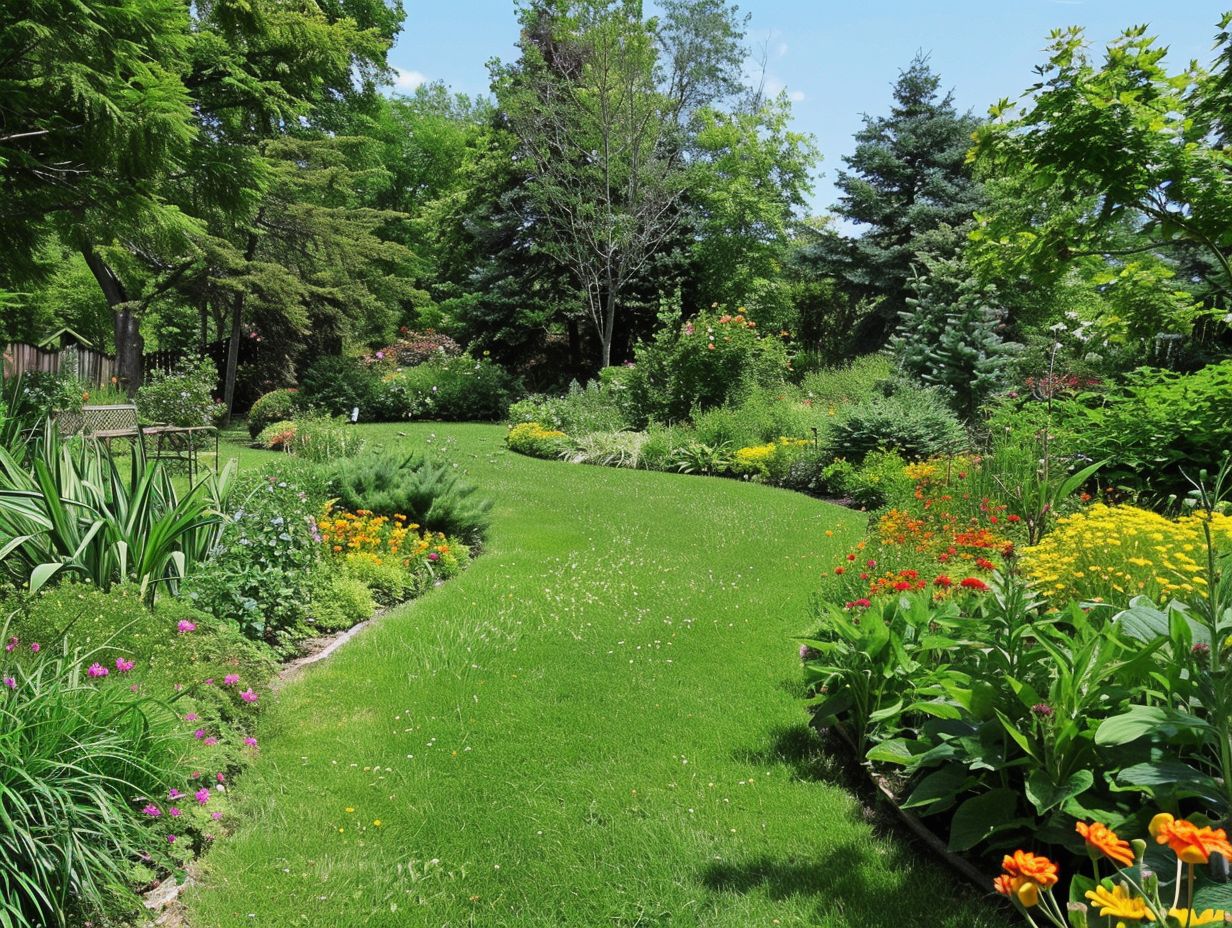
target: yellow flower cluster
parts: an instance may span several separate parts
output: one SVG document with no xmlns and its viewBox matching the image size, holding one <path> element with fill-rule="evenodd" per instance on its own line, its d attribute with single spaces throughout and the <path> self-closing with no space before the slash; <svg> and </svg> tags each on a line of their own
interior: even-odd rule
<svg viewBox="0 0 1232 928">
<path fill-rule="evenodd" d="M 1142 594 L 1161 600 L 1176 596 L 1205 596 L 1205 543 L 1203 525 L 1206 515 L 1192 515 L 1173 520 L 1149 511 L 1130 506 L 1095 504 L 1077 513 L 1059 519 L 1054 530 L 1037 545 L 1022 552 L 1023 572 L 1052 600 L 1123 601 L 1128 597 Z M 1209 524 L 1216 544 L 1223 550 L 1232 544 L 1232 518 L 1215 513 Z"/>
<path fill-rule="evenodd" d="M 406 568 L 435 551 L 439 556 L 451 553 L 445 536 L 440 533 L 421 533 L 417 524 L 410 522 L 405 515 L 395 514 L 392 518 L 376 515 L 364 509 L 353 513 L 335 509 L 328 503 L 318 524 L 323 543 L 334 553 L 350 558 L 361 558 L 379 565 L 388 561 L 399 562 Z"/>
<path fill-rule="evenodd" d="M 771 465 L 783 454 L 790 454 L 795 450 L 810 443 L 804 439 L 781 437 L 776 441 L 760 445 L 739 448 L 733 455 L 733 461 L 736 471 L 744 473 L 766 473 Z"/>
<path fill-rule="evenodd" d="M 980 458 L 974 455 L 960 454 L 948 457 L 934 458 L 924 461 L 907 464 L 904 468 L 904 474 L 913 481 L 925 482 L 954 477 L 963 478 L 979 467 Z"/>
<path fill-rule="evenodd" d="M 554 457 L 570 443 L 566 432 L 547 428 L 537 422 L 525 422 L 512 426 L 506 436 L 507 447 L 516 452 L 537 457 Z"/>
</svg>

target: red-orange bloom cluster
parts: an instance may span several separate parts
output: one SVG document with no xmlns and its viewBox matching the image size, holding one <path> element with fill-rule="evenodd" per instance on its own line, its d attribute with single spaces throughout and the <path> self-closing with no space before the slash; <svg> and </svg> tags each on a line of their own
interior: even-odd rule
<svg viewBox="0 0 1232 928">
<path fill-rule="evenodd" d="M 1025 907 L 1031 907 L 1038 904 L 1040 891 L 1049 889 L 1058 882 L 1058 866 L 1047 858 L 1017 849 L 1012 855 L 1006 855 L 1003 859 L 1003 874 L 994 880 L 994 888 L 998 893 L 1015 898 Z"/>
<path fill-rule="evenodd" d="M 1212 853 L 1217 853 L 1232 861 L 1232 848 L 1223 829 L 1213 829 L 1209 827 L 1199 827 L 1186 820 L 1176 818 L 1168 813 L 1160 813 L 1151 820 L 1148 830 L 1160 845 L 1168 845 L 1182 862 L 1189 864 L 1204 864 L 1208 862 Z"/>
</svg>

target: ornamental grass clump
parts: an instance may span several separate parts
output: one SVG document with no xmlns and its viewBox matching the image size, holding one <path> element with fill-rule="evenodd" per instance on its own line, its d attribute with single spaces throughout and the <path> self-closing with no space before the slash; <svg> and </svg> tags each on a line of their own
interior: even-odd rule
<svg viewBox="0 0 1232 928">
<path fill-rule="evenodd" d="M 1173 519 L 1136 507 L 1095 504 L 1082 511 L 1059 519 L 1054 530 L 1035 546 L 1022 550 L 1021 566 L 1025 575 L 1054 603 L 1072 600 L 1103 602 L 1123 602 L 1134 596 L 1144 595 L 1159 602 L 1174 597 L 1186 599 L 1206 597 L 1206 549 L 1203 524 L 1208 524 L 1216 547 L 1227 548 L 1232 542 L 1232 519 L 1217 512 Z"/>
</svg>

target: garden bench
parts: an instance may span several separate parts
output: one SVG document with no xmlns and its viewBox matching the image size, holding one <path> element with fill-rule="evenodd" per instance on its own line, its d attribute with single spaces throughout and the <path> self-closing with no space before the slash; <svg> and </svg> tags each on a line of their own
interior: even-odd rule
<svg viewBox="0 0 1232 928">
<path fill-rule="evenodd" d="M 162 423 L 156 423 L 144 426 L 140 424 L 136 404 L 110 404 L 106 405 L 83 406 L 80 412 L 64 413 L 57 417 L 57 424 L 62 436 L 77 435 L 103 442 L 110 452 L 112 440 L 122 439 L 139 444 L 144 454 L 148 453 L 146 437 L 156 438 L 153 457 L 157 459 L 168 458 L 186 461 L 191 482 L 197 466 L 197 435 L 213 434 L 217 459 L 219 436 L 215 426 L 178 426 Z"/>
</svg>

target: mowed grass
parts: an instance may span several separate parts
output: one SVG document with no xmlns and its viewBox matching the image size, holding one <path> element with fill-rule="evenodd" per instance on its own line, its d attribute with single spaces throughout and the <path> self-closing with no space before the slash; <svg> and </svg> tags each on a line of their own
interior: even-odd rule
<svg viewBox="0 0 1232 928">
<path fill-rule="evenodd" d="M 855 800 L 826 777 L 827 764 L 803 720 L 794 636 L 808 629 L 808 597 L 839 547 L 858 536 L 863 517 L 792 493 L 731 481 L 580 466 L 528 459 L 504 451 L 501 427 L 473 425 L 366 426 L 374 442 L 435 446 L 496 501 L 489 547 L 465 575 L 383 619 L 270 699 L 260 730 L 261 758 L 239 783 L 238 829 L 210 852 L 186 901 L 193 928 L 216 926 L 835 926 L 964 926 L 1004 923 L 940 870 L 915 858 L 898 835 L 877 834 Z M 241 451 L 246 466 L 260 453 Z"/>
</svg>

